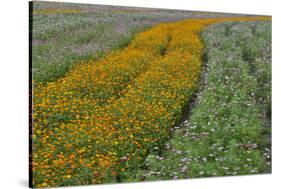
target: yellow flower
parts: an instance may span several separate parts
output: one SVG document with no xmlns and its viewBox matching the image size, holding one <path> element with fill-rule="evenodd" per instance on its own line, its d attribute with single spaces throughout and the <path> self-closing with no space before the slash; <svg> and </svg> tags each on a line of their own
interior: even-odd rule
<svg viewBox="0 0 281 189">
<path fill-rule="evenodd" d="M 71 175 L 67 175 L 63 176 L 63 178 L 67 179 L 71 178 Z"/>
</svg>

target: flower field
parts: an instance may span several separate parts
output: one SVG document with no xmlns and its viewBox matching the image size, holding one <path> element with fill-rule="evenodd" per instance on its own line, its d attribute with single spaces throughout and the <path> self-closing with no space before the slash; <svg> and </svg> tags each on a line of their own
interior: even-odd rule
<svg viewBox="0 0 281 189">
<path fill-rule="evenodd" d="M 166 141 L 171 138 L 171 129 L 180 120 L 184 106 L 189 102 L 194 92 L 198 87 L 201 69 L 201 59 L 203 51 L 203 45 L 200 38 L 200 33 L 203 28 L 213 23 L 232 20 L 236 21 L 267 20 L 267 17 L 245 17 L 239 18 L 189 19 L 188 20 L 159 24 L 145 31 L 136 34 L 127 47 L 108 53 L 104 58 L 97 60 L 82 61 L 76 64 L 62 77 L 52 82 L 33 81 L 32 126 L 32 158 L 33 186 L 38 187 L 65 186 L 104 183 L 122 182 L 136 174 L 136 170 L 143 169 L 145 159 L 153 149 L 162 149 Z"/>
<path fill-rule="evenodd" d="M 176 179 L 217 176 L 271 173 L 271 143 L 270 139 L 271 127 L 271 21 L 260 21 L 258 22 L 227 22 L 215 24 L 205 29 L 202 33 L 202 37 L 205 45 L 206 57 L 206 63 L 201 82 L 197 100 L 193 107 L 189 118 L 182 124 L 180 128 L 175 129 L 173 138 L 165 144 L 165 149 L 160 155 L 151 153 L 146 160 L 147 169 L 140 174 L 147 180 L 153 180 Z"/>
<path fill-rule="evenodd" d="M 162 22 L 170 22 L 190 18 L 225 17 L 233 14 L 213 13 L 203 14 L 199 12 L 158 9 L 138 8 L 96 5 L 91 5 L 67 3 L 53 3 L 41 1 L 33 2 L 32 15 L 32 70 L 33 79 L 37 81 L 44 82 L 55 81 L 66 74 L 75 64 L 81 61 L 85 61 L 102 58 L 104 55 L 113 50 L 122 48 L 127 46 L 135 34 Z"/>
</svg>

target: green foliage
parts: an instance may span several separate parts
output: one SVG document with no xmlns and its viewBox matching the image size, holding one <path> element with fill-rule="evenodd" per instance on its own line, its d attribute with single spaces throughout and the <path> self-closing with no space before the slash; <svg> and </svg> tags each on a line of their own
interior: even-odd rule
<svg viewBox="0 0 281 189">
<path fill-rule="evenodd" d="M 231 31 L 232 27 L 236 24 L 232 22 L 231 22 L 225 25 L 225 36 L 228 37 L 231 33 Z"/>
<path fill-rule="evenodd" d="M 163 56 L 164 55 L 166 50 L 166 46 L 162 44 L 158 46 L 158 50 L 160 55 Z"/>
<path fill-rule="evenodd" d="M 252 32 L 252 35 L 255 36 L 257 32 L 257 24 L 255 24 L 250 26 L 249 26 Z"/>
<path fill-rule="evenodd" d="M 258 56 L 259 50 L 258 48 L 253 46 L 249 46 L 249 44 L 245 44 L 245 47 L 244 45 L 242 53 L 243 60 L 248 62 L 250 63 L 254 62 L 257 56 Z"/>
</svg>

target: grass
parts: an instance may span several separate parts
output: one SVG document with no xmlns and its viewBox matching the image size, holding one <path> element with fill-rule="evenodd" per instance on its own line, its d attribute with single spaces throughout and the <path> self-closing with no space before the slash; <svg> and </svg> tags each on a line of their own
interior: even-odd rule
<svg viewBox="0 0 281 189">
<path fill-rule="evenodd" d="M 202 34 L 203 40 L 206 47 L 206 54 L 203 60 L 207 60 L 202 78 L 201 85 L 196 102 L 193 106 L 189 119 L 184 122 L 180 128 L 175 128 L 174 135 L 172 139 L 165 146 L 165 150 L 159 154 L 152 154 L 147 157 L 145 164 L 145 170 L 139 171 L 137 180 L 157 180 L 189 178 L 212 176 L 239 175 L 265 173 L 271 172 L 271 146 L 270 142 L 271 124 L 271 22 L 246 22 L 244 23 L 234 22 L 215 24 L 204 30 Z"/>
</svg>

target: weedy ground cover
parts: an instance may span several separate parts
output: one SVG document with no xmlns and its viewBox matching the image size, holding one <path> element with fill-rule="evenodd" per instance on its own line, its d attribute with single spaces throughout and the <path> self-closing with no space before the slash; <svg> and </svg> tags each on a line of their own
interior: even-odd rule
<svg viewBox="0 0 281 189">
<path fill-rule="evenodd" d="M 147 171 L 139 172 L 139 176 L 148 180 L 169 179 L 203 177 L 233 175 L 254 174 L 271 172 L 271 146 L 270 142 L 271 124 L 271 22 L 260 21 L 258 22 L 228 22 L 215 24 L 203 30 L 202 36 L 205 46 L 206 53 L 204 60 L 206 61 L 202 79 L 196 103 L 192 107 L 190 118 L 183 123 L 180 128 L 176 129 L 172 140 L 165 145 L 165 150 L 160 154 L 152 154 L 147 157 L 146 164 Z"/>
</svg>

